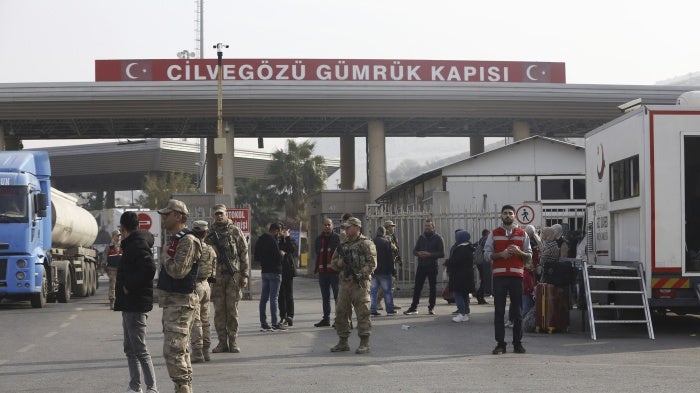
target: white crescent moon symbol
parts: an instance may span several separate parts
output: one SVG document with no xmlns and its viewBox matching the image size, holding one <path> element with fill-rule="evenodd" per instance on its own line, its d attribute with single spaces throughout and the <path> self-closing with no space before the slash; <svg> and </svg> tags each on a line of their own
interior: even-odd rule
<svg viewBox="0 0 700 393">
<path fill-rule="evenodd" d="M 532 70 L 538 66 L 536 65 L 531 65 L 527 68 L 526 73 L 527 77 L 531 80 L 533 81 L 537 81 L 538 79 L 533 77 L 531 73 Z"/>
<path fill-rule="evenodd" d="M 133 66 L 139 64 L 135 62 L 132 63 L 128 64 L 125 69 L 125 73 L 128 78 L 131 79 L 138 79 L 138 77 L 132 75 L 131 73 L 131 69 Z"/>
</svg>

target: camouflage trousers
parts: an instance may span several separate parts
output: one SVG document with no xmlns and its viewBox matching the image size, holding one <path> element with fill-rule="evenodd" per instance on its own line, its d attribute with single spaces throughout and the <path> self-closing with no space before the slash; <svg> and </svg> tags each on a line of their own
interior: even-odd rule
<svg viewBox="0 0 700 393">
<path fill-rule="evenodd" d="M 209 283 L 205 280 L 197 282 L 195 291 L 198 297 L 198 301 L 196 305 L 192 327 L 190 334 L 191 347 L 195 350 L 200 350 L 203 348 L 211 348 L 210 312 L 211 290 Z"/>
<path fill-rule="evenodd" d="M 189 334 L 194 318 L 194 308 L 186 306 L 168 306 L 163 307 L 162 318 L 164 338 L 163 350 L 163 354 L 168 372 L 171 379 L 176 385 L 189 384 L 192 380 L 192 368 L 190 359 L 189 342 L 190 341 Z"/>
<path fill-rule="evenodd" d="M 215 315 L 214 316 L 214 323 L 218 338 L 220 342 L 228 343 L 228 338 L 234 343 L 237 336 L 239 315 L 238 310 L 238 304 L 242 297 L 242 292 L 239 283 L 239 276 L 237 272 L 234 276 L 227 274 L 217 275 L 216 281 L 212 286 L 211 298 L 214 304 Z"/>
<path fill-rule="evenodd" d="M 361 288 L 355 281 L 341 279 L 339 285 L 339 292 L 336 307 L 336 313 L 335 326 L 338 336 L 346 338 L 350 336 L 350 318 L 354 307 L 357 319 L 357 330 L 359 336 L 368 336 L 371 334 L 370 307 L 370 296 L 369 292 L 370 284 L 369 280 L 365 280 L 364 285 L 365 288 Z"/>
<path fill-rule="evenodd" d="M 117 271 L 118 269 L 115 267 L 107 267 L 107 274 L 109 279 L 109 283 L 108 298 L 110 302 L 111 305 L 113 305 L 115 298 Z"/>
</svg>

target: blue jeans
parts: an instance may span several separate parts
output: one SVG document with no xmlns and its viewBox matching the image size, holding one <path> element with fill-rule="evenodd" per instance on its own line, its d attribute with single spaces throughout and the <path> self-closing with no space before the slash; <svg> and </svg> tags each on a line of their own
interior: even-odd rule
<svg viewBox="0 0 700 393">
<path fill-rule="evenodd" d="M 521 312 L 523 317 L 535 306 L 535 300 L 533 294 L 525 295 L 524 293 L 522 300 L 522 308 Z"/>
<path fill-rule="evenodd" d="M 323 320 L 330 321 L 331 304 L 330 303 L 330 295 L 331 289 L 333 293 L 334 303 L 338 302 L 337 301 L 338 293 L 339 277 L 338 273 L 334 272 L 319 272 L 319 284 L 322 296 L 323 310 Z"/>
<path fill-rule="evenodd" d="M 140 391 L 141 387 L 141 372 L 143 372 L 144 379 L 143 381 L 148 390 L 157 391 L 155 374 L 153 364 L 146 343 L 146 326 L 147 314 L 140 312 L 128 312 L 124 311 L 122 314 L 123 338 L 124 336 L 123 344 L 124 352 L 127 358 L 130 377 L 129 387 L 135 391 Z"/>
<path fill-rule="evenodd" d="M 393 298 L 392 289 L 392 276 L 388 274 L 375 274 L 371 280 L 370 293 L 370 298 L 371 302 L 370 309 L 372 313 L 377 312 L 377 298 L 379 286 L 381 286 L 384 293 L 384 298 L 387 312 L 393 312 L 394 310 Z"/>
<path fill-rule="evenodd" d="M 272 325 L 278 325 L 277 315 L 278 311 L 278 297 L 281 283 L 282 275 L 278 273 L 262 273 L 262 289 L 259 306 L 260 320 L 261 326 L 267 326 L 266 305 L 269 299 L 270 304 L 270 308 Z"/>
<path fill-rule="evenodd" d="M 469 293 L 454 292 L 455 303 L 456 303 L 458 311 L 461 314 L 470 314 L 469 297 Z"/>
</svg>

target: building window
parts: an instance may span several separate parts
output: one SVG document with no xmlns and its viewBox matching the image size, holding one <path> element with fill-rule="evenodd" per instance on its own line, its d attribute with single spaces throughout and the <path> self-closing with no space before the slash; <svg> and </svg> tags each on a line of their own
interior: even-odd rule
<svg viewBox="0 0 700 393">
<path fill-rule="evenodd" d="M 581 176 L 574 177 L 570 176 L 553 176 L 549 177 L 540 177 L 538 180 L 538 191 L 539 201 L 550 203 L 560 203 L 585 202 L 585 177 Z"/>
<path fill-rule="evenodd" d="M 610 164 L 610 197 L 611 201 L 615 201 L 639 196 L 639 155 L 615 162 Z"/>
<path fill-rule="evenodd" d="M 554 199 L 559 200 L 566 200 L 571 199 L 571 194 L 570 179 L 541 179 L 541 200 L 550 200 Z"/>
</svg>

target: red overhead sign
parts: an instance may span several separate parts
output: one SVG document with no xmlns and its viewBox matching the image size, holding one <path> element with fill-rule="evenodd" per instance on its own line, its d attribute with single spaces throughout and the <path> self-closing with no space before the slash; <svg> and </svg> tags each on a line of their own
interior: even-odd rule
<svg viewBox="0 0 700 393">
<path fill-rule="evenodd" d="M 371 82 L 392 81 L 465 82 L 547 83 L 566 83 L 564 62 L 468 61 L 404 60 L 330 59 L 223 59 L 222 64 L 223 80 L 319 81 L 367 81 Z M 95 78 L 96 82 L 109 81 L 195 81 L 216 80 L 218 73 L 217 59 L 130 59 L 128 60 L 95 60 Z"/>
</svg>

